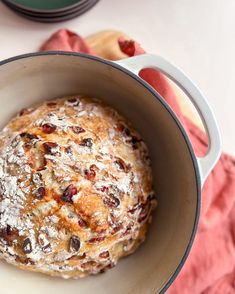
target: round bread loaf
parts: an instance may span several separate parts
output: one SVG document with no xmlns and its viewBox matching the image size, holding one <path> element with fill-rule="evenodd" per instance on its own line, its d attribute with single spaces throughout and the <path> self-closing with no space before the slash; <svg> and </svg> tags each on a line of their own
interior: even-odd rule
<svg viewBox="0 0 235 294">
<path fill-rule="evenodd" d="M 147 148 L 137 132 L 114 110 L 98 100 L 79 95 L 45 102 L 32 108 L 23 109 L 16 118 L 12 119 L 0 134 L 0 255 L 4 260 L 21 268 L 67 278 L 74 278 L 102 272 L 114 266 L 120 258 L 133 252 L 144 239 L 151 212 L 156 203 L 152 189 L 152 180 L 150 164 Z"/>
</svg>

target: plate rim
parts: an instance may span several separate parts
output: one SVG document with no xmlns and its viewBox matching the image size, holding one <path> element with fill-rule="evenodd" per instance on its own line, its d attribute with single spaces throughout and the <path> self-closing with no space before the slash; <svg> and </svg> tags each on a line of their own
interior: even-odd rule
<svg viewBox="0 0 235 294">
<path fill-rule="evenodd" d="M 18 7 L 24 10 L 36 12 L 35 13 L 54 13 L 65 11 L 68 10 L 73 9 L 77 6 L 83 4 L 87 2 L 87 0 L 76 0 L 76 3 L 69 5 L 68 5 L 65 7 L 57 9 L 40 9 L 26 8 L 29 6 L 25 6 L 17 3 L 13 0 L 6 0 L 3 2 L 8 2 L 12 4 L 12 6 Z"/>
<path fill-rule="evenodd" d="M 25 16 L 26 15 L 30 16 L 31 17 L 47 19 L 58 17 L 65 17 L 79 11 L 79 10 L 83 11 L 83 9 L 93 4 L 95 5 L 98 1 L 99 0 L 88 0 L 87 3 L 84 3 L 76 7 L 75 6 L 72 10 L 66 11 L 68 10 L 58 13 L 42 13 L 39 14 L 33 11 L 30 11 L 22 9 L 19 7 L 13 6 L 10 2 L 6 0 L 2 0 L 3 3 L 9 8 L 15 12 Z"/>
<path fill-rule="evenodd" d="M 33 16 L 18 10 L 13 10 L 15 9 L 11 10 L 18 15 L 32 21 L 34 21 L 46 24 L 47 23 L 56 23 L 70 20 L 79 16 L 89 11 L 94 6 L 100 1 L 98 0 L 94 0 L 94 2 L 88 4 L 80 9 L 77 10 L 72 12 L 72 13 L 64 15 L 65 16 L 55 16 L 44 18 L 46 17 L 41 17 Z M 10 9 L 11 9 L 7 4 L 6 4 L 9 8 Z"/>
</svg>

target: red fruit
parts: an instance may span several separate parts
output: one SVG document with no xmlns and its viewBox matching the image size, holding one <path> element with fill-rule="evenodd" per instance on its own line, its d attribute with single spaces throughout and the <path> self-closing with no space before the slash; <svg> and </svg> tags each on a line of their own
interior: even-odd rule
<svg viewBox="0 0 235 294">
<path fill-rule="evenodd" d="M 63 201 L 72 203 L 72 197 L 77 194 L 77 188 L 72 184 L 70 185 L 65 189 L 63 194 L 61 198 Z"/>
<path fill-rule="evenodd" d="M 106 196 L 103 200 L 104 204 L 105 204 L 110 207 L 113 208 L 118 207 L 120 203 L 120 200 L 112 194 L 110 194 Z"/>
<path fill-rule="evenodd" d="M 86 131 L 82 128 L 78 126 L 70 126 L 70 128 L 74 133 L 79 134 L 84 132 Z"/>
<path fill-rule="evenodd" d="M 43 187 L 39 187 L 36 191 L 35 195 L 34 193 L 35 198 L 40 199 L 41 199 L 45 196 L 46 192 L 46 189 Z"/>
<path fill-rule="evenodd" d="M 95 170 L 90 167 L 90 169 L 88 170 L 86 169 L 84 173 L 85 173 L 86 178 L 89 180 L 94 180 L 94 179 L 96 175 L 96 174 Z"/>
<path fill-rule="evenodd" d="M 79 145 L 81 146 L 90 147 L 88 148 L 92 147 L 93 143 L 92 145 L 92 139 L 90 138 L 86 138 L 82 140 Z"/>
<path fill-rule="evenodd" d="M 42 125 L 42 129 L 44 133 L 48 134 L 52 133 L 56 130 L 56 126 L 50 123 L 46 123 Z"/>
<path fill-rule="evenodd" d="M 43 146 L 45 150 L 45 151 L 47 154 L 51 154 L 51 155 L 57 152 L 53 152 L 53 148 L 59 147 L 58 146 L 58 144 L 53 142 L 45 142 L 44 144 L 43 142 Z"/>
<path fill-rule="evenodd" d="M 87 242 L 92 243 L 98 243 L 104 240 L 106 238 L 103 236 L 99 237 L 96 237 L 92 238 Z"/>
</svg>

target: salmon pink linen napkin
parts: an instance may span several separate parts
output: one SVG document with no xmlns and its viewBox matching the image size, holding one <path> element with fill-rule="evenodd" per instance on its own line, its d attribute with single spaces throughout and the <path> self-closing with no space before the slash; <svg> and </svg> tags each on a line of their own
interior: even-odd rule
<svg viewBox="0 0 235 294">
<path fill-rule="evenodd" d="M 203 188 L 202 197 L 202 207 L 198 230 L 194 244 L 189 256 L 181 272 L 167 292 L 169 294 L 235 294 L 235 159 L 227 154 L 222 154 L 221 158 L 209 176 Z M 140 73 L 141 78 L 145 80 L 163 97 L 176 113 L 183 124 L 191 140 L 195 152 L 199 155 L 205 153 L 207 146 L 207 139 L 204 133 L 186 118 L 182 114 L 173 89 L 166 78 L 160 73 L 153 69 L 143 69 Z M 96 55 L 87 44 L 83 38 L 72 32 L 67 30 L 60 30 L 54 34 L 40 49 L 42 51 L 59 50 L 81 52 Z M 132 56 L 144 53 L 144 50 L 135 41 L 119 38 L 119 46 L 123 53 Z"/>
</svg>

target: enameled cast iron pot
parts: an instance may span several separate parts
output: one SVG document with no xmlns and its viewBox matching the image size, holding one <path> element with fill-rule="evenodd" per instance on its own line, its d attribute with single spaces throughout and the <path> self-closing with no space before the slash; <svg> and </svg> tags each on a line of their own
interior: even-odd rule
<svg viewBox="0 0 235 294">
<path fill-rule="evenodd" d="M 221 150 L 221 141 L 217 125 L 213 113 L 197 87 L 178 69 L 160 57 L 146 54 L 116 62 L 112 62 L 82 54 L 59 52 L 49 52 L 23 55 L 0 62 L 0 129 L 4 126 L 13 115 L 22 108 L 44 99 L 48 99 L 73 94 L 83 93 L 100 98 L 115 108 L 132 122 L 133 126 L 140 132 L 148 145 L 152 162 L 155 188 L 159 204 L 153 219 L 146 242 L 141 247 L 138 251 L 131 256 L 120 261 L 116 267 L 104 274 L 77 280 L 64 280 L 56 278 L 52 278 L 39 274 L 24 272 L 2 262 L 0 264 L 0 281 L 2 294 L 44 293 L 71 294 L 142 294 L 163 293 L 173 281 L 184 264 L 192 244 L 196 230 L 199 216 L 201 188 L 207 176 L 219 158 Z M 210 143 L 207 155 L 202 158 L 196 158 L 188 138 L 182 126 L 173 112 L 157 92 L 136 75 L 143 67 L 153 67 L 161 71 L 178 84 L 187 94 L 198 110 L 205 125 Z"/>
</svg>

